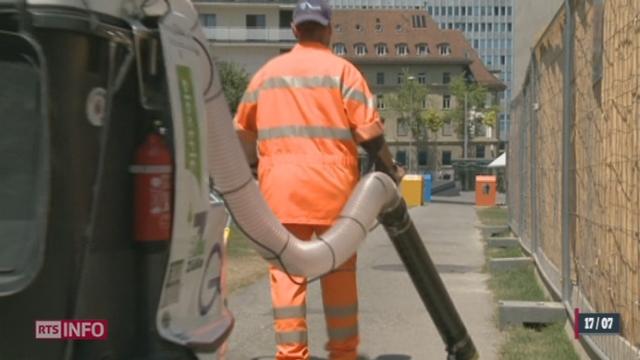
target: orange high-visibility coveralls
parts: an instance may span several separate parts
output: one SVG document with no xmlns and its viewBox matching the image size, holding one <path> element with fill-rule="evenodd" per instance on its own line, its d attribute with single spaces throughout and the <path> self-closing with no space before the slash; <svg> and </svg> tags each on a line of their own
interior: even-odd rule
<svg viewBox="0 0 640 360">
<path fill-rule="evenodd" d="M 279 220 L 299 239 L 309 239 L 315 234 L 320 235 L 332 224 L 345 204 L 359 178 L 357 144 L 383 134 L 383 127 L 375 107 L 375 101 L 362 75 L 351 63 L 331 53 L 329 49 L 319 43 L 298 43 L 289 53 L 278 56 L 269 62 L 254 75 L 239 105 L 234 124 L 244 142 L 257 141 L 259 158 L 258 177 L 262 193 Z M 357 313 L 356 260 L 355 256 L 334 272 L 322 278 L 323 301 L 329 340 L 326 346 L 332 360 L 355 359 L 359 342 Z M 270 275 L 277 347 L 276 359 L 308 359 L 306 312 L 306 286 L 303 278 L 289 276 L 275 267 L 270 267 Z"/>
</svg>

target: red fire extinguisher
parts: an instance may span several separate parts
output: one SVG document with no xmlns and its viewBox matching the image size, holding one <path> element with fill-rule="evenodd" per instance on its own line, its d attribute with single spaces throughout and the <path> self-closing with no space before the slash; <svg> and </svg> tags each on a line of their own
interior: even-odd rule
<svg viewBox="0 0 640 360">
<path fill-rule="evenodd" d="M 135 240 L 140 242 L 153 241 L 167 241 L 171 238 L 173 187 L 173 165 L 171 152 L 163 136 L 154 132 L 148 135 L 144 143 L 140 145 L 136 151 L 131 171 L 134 175 L 134 234 Z"/>
</svg>

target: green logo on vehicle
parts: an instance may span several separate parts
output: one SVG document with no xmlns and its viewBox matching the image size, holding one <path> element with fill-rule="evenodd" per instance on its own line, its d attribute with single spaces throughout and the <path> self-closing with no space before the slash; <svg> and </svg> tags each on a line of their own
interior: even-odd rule
<svg viewBox="0 0 640 360">
<path fill-rule="evenodd" d="M 194 91 L 191 69 L 187 66 L 177 65 L 177 73 L 181 99 L 185 153 L 185 162 L 187 170 L 191 172 L 197 180 L 199 185 L 201 185 L 202 170 L 201 165 L 201 160 L 199 127 L 197 115 L 197 110 L 195 102 Z"/>
</svg>

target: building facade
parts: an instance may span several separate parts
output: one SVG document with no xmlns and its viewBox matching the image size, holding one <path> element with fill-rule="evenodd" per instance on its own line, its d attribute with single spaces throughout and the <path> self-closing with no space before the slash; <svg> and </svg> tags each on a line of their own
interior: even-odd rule
<svg viewBox="0 0 640 360">
<path fill-rule="evenodd" d="M 335 9 L 413 9 L 411 10 L 420 9 L 424 9 L 425 4 L 425 0 L 330 0 L 331 7 Z"/>
<path fill-rule="evenodd" d="M 244 68 L 249 74 L 253 74 L 270 59 L 291 49 L 295 43 L 295 38 L 292 33 L 290 25 L 296 0 L 265 1 L 247 0 L 238 1 L 228 0 L 210 0 L 208 1 L 194 1 L 194 5 L 200 14 L 200 20 L 211 47 L 216 60 L 238 64 Z"/>
<path fill-rule="evenodd" d="M 462 31 L 473 48 L 477 51 L 486 67 L 493 72 L 507 85 L 507 89 L 500 97 L 500 105 L 503 111 L 500 117 L 500 129 L 502 139 L 506 140 L 508 130 L 510 103 L 513 93 L 514 60 L 513 56 L 514 40 L 514 4 L 514 0 L 426 0 L 425 5 L 427 10 L 439 24 L 442 29 L 453 29 Z M 539 1 L 522 0 L 519 2 L 529 2 L 532 7 L 542 6 Z"/>
<path fill-rule="evenodd" d="M 505 88 L 504 84 L 485 68 L 474 49 L 470 47 L 460 31 L 439 29 L 438 24 L 423 10 L 361 10 L 335 10 L 333 17 L 332 51 L 356 65 L 366 78 L 377 99 L 377 106 L 385 124 L 385 136 L 396 161 L 419 173 L 436 168 L 441 170 L 438 175 L 453 174 L 452 162 L 463 157 L 464 137 L 455 130 L 455 122 L 448 123 L 437 133 L 429 132 L 427 146 L 418 147 L 410 131 L 403 123 L 398 121 L 399 114 L 388 106 L 389 94 L 396 92 L 403 80 L 403 71 L 408 70 L 413 80 L 428 88 L 428 97 L 419 100 L 425 110 L 432 109 L 445 112 L 455 107 L 460 100 L 452 96 L 449 86 L 450 81 L 460 75 L 468 76 L 489 89 L 490 96 L 486 103 L 497 103 L 500 94 Z M 469 135 L 468 158 L 491 159 L 497 156 L 500 144 L 498 131 L 492 128 L 477 127 L 475 132 Z"/>
<path fill-rule="evenodd" d="M 455 107 L 458 101 L 449 94 L 448 82 L 460 74 L 469 74 L 477 81 L 491 89 L 495 103 L 504 89 L 503 83 L 490 73 L 459 31 L 443 29 L 423 10 L 415 10 L 416 1 L 397 0 L 392 4 L 388 4 L 386 0 L 378 2 L 407 8 L 400 10 L 368 10 L 361 7 L 350 8 L 349 0 L 335 0 L 332 4 L 337 7 L 333 15 L 333 51 L 351 61 L 362 71 L 378 98 L 379 109 L 385 121 L 385 132 L 393 153 L 398 162 L 408 165 L 415 171 L 422 171 L 436 163 L 447 169 L 454 160 L 463 158 L 463 139 L 455 130 L 452 124 L 446 124 L 439 134 L 430 134 L 429 140 L 437 140 L 437 151 L 432 147 L 426 150 L 419 150 L 406 128 L 398 124 L 397 117 L 385 105 L 385 95 L 398 89 L 399 74 L 405 69 L 409 70 L 418 82 L 429 88 L 429 98 L 423 101 L 425 108 L 444 110 Z M 232 0 L 194 1 L 216 60 L 238 64 L 251 75 L 270 59 L 291 49 L 296 43 L 290 28 L 295 0 L 276 1 Z M 490 159 L 497 156 L 500 143 L 498 137 L 500 132 L 491 128 L 479 128 L 476 133 L 469 136 L 468 157 Z M 379 49 L 383 38 L 387 48 L 384 53 Z M 371 0 L 359 0 L 361 4 Z M 373 4 L 365 6 L 377 7 Z"/>
</svg>

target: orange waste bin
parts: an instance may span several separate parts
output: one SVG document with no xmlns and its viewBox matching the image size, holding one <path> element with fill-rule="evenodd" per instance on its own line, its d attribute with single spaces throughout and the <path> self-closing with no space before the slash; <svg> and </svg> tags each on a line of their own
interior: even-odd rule
<svg viewBox="0 0 640 360">
<path fill-rule="evenodd" d="M 496 176 L 477 175 L 475 184 L 476 198 L 476 206 L 496 206 L 496 193 L 497 181 Z"/>
</svg>

